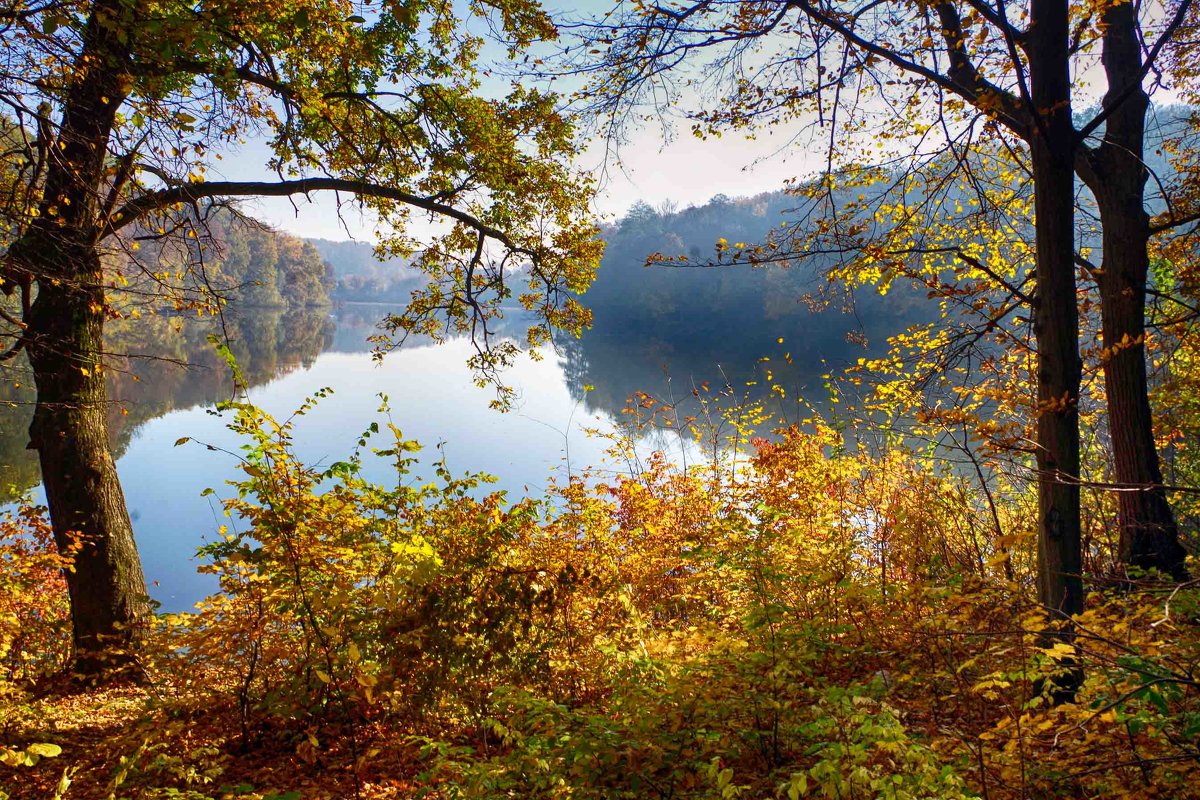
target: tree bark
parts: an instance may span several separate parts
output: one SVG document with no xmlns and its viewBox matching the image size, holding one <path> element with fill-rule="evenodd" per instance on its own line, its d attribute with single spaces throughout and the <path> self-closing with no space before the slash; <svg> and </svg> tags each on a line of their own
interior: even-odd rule
<svg viewBox="0 0 1200 800">
<path fill-rule="evenodd" d="M 1082 369 L 1078 348 L 1079 331 L 1074 256 L 1074 184 L 1073 157 L 1075 142 L 1070 101 L 1068 6 L 1066 0 L 1032 0 L 1028 49 L 1031 97 L 1037 117 L 1030 139 L 1035 192 L 1037 293 L 1034 320 L 1038 357 L 1037 459 L 1039 508 L 1038 531 L 1038 575 L 1039 601 L 1049 610 L 1065 617 L 1082 612 L 1078 401 Z"/>
<path fill-rule="evenodd" d="M 134 663 L 138 635 L 148 612 L 145 584 L 128 513 L 111 454 L 106 424 L 106 387 L 103 373 L 104 275 L 98 248 L 100 236 L 100 195 L 107 181 L 107 151 L 117 109 L 129 91 L 127 41 L 122 41 L 123 16 L 136 13 L 129 3 L 112 0 L 94 3 L 65 98 L 57 141 L 48 147 L 50 157 L 38 216 L 10 247 L 8 257 L 34 278 L 37 288 L 24 335 L 38 393 L 29 446 L 38 452 L 54 535 L 60 551 L 73 556 L 73 568 L 66 573 L 72 611 L 76 672 L 90 675 L 126 668 Z"/>
<path fill-rule="evenodd" d="M 1141 56 L 1134 5 L 1127 3 L 1107 6 L 1103 19 L 1103 61 L 1109 87 L 1102 104 L 1107 115 L 1104 140 L 1090 158 L 1084 176 L 1097 200 L 1102 230 L 1102 269 L 1097 278 L 1100 289 L 1105 386 L 1115 478 L 1122 487 L 1117 496 L 1121 562 L 1126 565 L 1143 569 L 1157 569 L 1179 580 L 1186 579 L 1185 551 L 1180 544 L 1177 526 L 1164 489 L 1148 399 L 1145 347 L 1145 296 L 1149 264 L 1150 219 L 1145 207 L 1144 191 L 1148 173 L 1144 163 L 1145 120 L 1150 101 L 1140 82 Z"/>
<path fill-rule="evenodd" d="M 146 589 L 133 531 L 111 452 L 106 421 L 106 387 L 100 356 L 102 345 L 103 297 L 98 257 L 93 253 L 82 256 L 92 267 L 77 266 L 73 283 L 43 284 L 31 309 L 29 355 L 39 395 L 30 432 L 31 446 L 37 450 L 56 543 L 61 553 L 73 553 L 73 568 L 66 573 L 72 613 L 76 673 L 94 675 L 125 669 L 135 662 L 138 639 L 148 611 Z"/>
</svg>

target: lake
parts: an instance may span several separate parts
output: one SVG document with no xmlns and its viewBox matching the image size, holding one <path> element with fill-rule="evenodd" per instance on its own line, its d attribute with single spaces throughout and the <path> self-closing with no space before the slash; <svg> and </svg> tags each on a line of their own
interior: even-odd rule
<svg viewBox="0 0 1200 800">
<path fill-rule="evenodd" d="M 513 497 L 542 494 L 551 475 L 561 481 L 585 465 L 621 473 L 631 465 L 606 461 L 607 434 L 630 418 L 620 412 L 629 394 L 642 389 L 680 405 L 667 415 L 678 420 L 698 410 L 692 391 L 707 386 L 707 396 L 728 405 L 746 394 L 767 396 L 763 373 L 772 369 L 793 388 L 787 401 L 772 397 L 783 419 L 798 414 L 797 398 L 821 384 L 829 365 L 819 356 L 789 365 L 756 358 L 779 348 L 777 330 L 745 333 L 720 364 L 710 349 L 687 348 L 688 337 L 673 341 L 594 334 L 542 351 L 542 360 L 521 359 L 504 377 L 517 393 L 510 412 L 489 408 L 495 392 L 475 386 L 466 363 L 473 349 L 467 340 L 408 344 L 379 361 L 372 357 L 369 339 L 388 306 L 355 305 L 329 310 L 246 309 L 226 320 L 226 330 L 249 389 L 249 400 L 275 416 L 287 416 L 316 391 L 331 387 L 333 393 L 297 422 L 295 440 L 297 455 L 309 465 L 346 460 L 362 432 L 380 415 L 381 395 L 387 395 L 392 423 L 426 447 L 412 481 L 434 477 L 428 465 L 442 455 L 452 473 L 485 472 Z M 220 525 L 240 524 L 224 517 L 220 499 L 233 490 L 225 483 L 240 476 L 236 454 L 241 443 L 226 427 L 231 417 L 214 414 L 214 404 L 234 396 L 229 370 L 207 338 L 212 326 L 160 317 L 113 331 L 111 350 L 131 354 L 115 361 L 110 370 L 110 427 L 118 465 L 152 597 L 167 611 L 184 611 L 217 587 L 214 577 L 196 572 L 198 546 L 214 538 Z M 33 396 L 21 366 L 6 367 L 3 401 L 9 405 L 0 425 L 0 479 L 11 497 L 38 482 L 36 462 L 24 446 Z M 672 449 L 677 458 L 695 460 L 696 447 L 683 448 L 673 432 L 644 435 L 641 450 Z M 367 464 L 366 477 L 381 482 L 395 480 L 383 460 Z M 519 313 L 504 320 L 504 332 L 519 336 L 525 324 Z"/>
<path fill-rule="evenodd" d="M 584 433 L 584 426 L 612 427 L 606 420 L 587 413 L 568 388 L 559 358 L 549 351 L 541 361 L 522 359 L 505 377 L 518 393 L 511 412 L 502 413 L 488 407 L 495 392 L 474 386 L 466 363 L 472 348 L 466 340 L 403 347 L 379 362 L 372 358 L 366 338 L 374 329 L 354 322 L 339 324 L 333 344 L 357 347 L 350 352 L 328 349 L 311 362 L 249 390 L 249 400 L 277 417 L 291 414 L 304 398 L 327 386 L 335 391 L 297 424 L 295 435 L 297 455 L 308 464 L 331 463 L 348 457 L 360 433 L 373 421 L 380 421 L 381 394 L 389 397 L 390 417 L 406 437 L 425 444 L 422 463 L 437 459 L 439 450 L 453 473 L 484 472 L 500 477 L 496 487 L 514 494 L 541 493 L 549 475 L 565 476 L 572 465 L 600 464 L 606 443 Z M 214 577 L 195 572 L 197 545 L 212 538 L 221 523 L 236 527 L 238 521 L 223 519 L 220 501 L 226 481 L 241 475 L 234 453 L 241 442 L 226 427 L 229 415 L 215 416 L 208 405 L 176 410 L 141 424 L 117 462 L 152 596 L 167 611 L 186 609 L 215 588 Z M 368 462 L 367 477 L 381 482 L 394 479 L 386 462 Z M 418 470 L 413 480 L 432 477 L 432 469 Z M 216 489 L 214 496 L 200 497 L 206 486 Z M 193 441 L 178 447 L 173 444 L 184 436 Z"/>
</svg>

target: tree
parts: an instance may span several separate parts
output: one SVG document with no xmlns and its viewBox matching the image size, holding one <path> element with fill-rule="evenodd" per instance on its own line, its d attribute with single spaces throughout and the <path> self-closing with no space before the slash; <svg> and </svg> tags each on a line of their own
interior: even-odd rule
<svg viewBox="0 0 1200 800">
<path fill-rule="evenodd" d="M 1176 522 L 1166 496 L 1153 430 L 1147 383 L 1145 310 L 1152 234 L 1172 229 L 1175 223 L 1168 218 L 1153 226 L 1147 206 L 1146 121 L 1151 102 L 1143 85 L 1159 55 L 1186 18 L 1191 2 L 1182 0 L 1149 51 L 1142 53 L 1146 29 L 1134 4 L 1111 2 L 1102 7 L 1098 19 L 1107 89 L 1100 112 L 1077 131 L 1076 170 L 1096 199 L 1102 231 L 1102 268 L 1090 270 L 1100 289 L 1103 342 L 1105 350 L 1104 374 L 1115 475 L 1122 491 L 1118 492 L 1121 561 L 1141 569 L 1158 569 L 1182 581 L 1187 575 Z M 1083 144 L 1103 128 L 1103 137 L 1097 146 Z"/>
<path fill-rule="evenodd" d="M 582 222 L 589 186 L 569 169 L 573 134 L 551 95 L 514 86 L 509 93 L 481 92 L 478 74 L 483 39 L 470 28 L 489 26 L 512 55 L 556 32 L 534 1 L 475 3 L 464 20 L 444 1 L 386 3 L 307 0 L 286 3 L 180 2 L 173 0 L 69 0 L 46 3 L 9 2 L 0 7 L 5 52 L 0 58 L 0 98 L 19 129 L 22 197 L 6 209 L 13 235 L 3 261 L 4 290 L 21 298 L 21 314 L 4 314 L 13 343 L 7 356 L 27 351 L 39 393 L 29 443 L 38 453 L 56 541 L 64 549 L 77 537 L 83 544 L 68 575 L 78 672 L 91 673 L 130 663 L 147 609 L 142 571 L 105 427 L 105 319 L 122 315 L 120 259 L 138 262 L 130 232 L 139 226 L 161 236 L 194 234 L 206 206 L 233 198 L 335 192 L 340 200 L 355 199 L 396 233 L 382 245 L 390 251 L 413 251 L 416 244 L 402 234 L 414 211 L 440 221 L 439 240 L 416 261 L 431 276 L 427 291 L 392 321 L 396 330 L 470 331 L 480 344 L 473 365 L 488 374 L 514 355 L 517 345 L 492 340 L 489 324 L 519 282 L 527 284 L 519 300 L 540 317 L 528 337 L 536 345 L 557 328 L 579 328 L 587 315 L 565 292 L 585 288 L 599 253 L 591 225 Z M 219 148 L 235 148 L 250 136 L 266 136 L 271 147 L 271 180 L 219 181 L 205 178 Z M 147 276 L 179 305 L 198 307 L 213 302 L 200 275 L 173 285 L 157 273 Z"/>
<path fill-rule="evenodd" d="M 1129 563 L 1181 574 L 1182 554 L 1158 470 L 1145 386 L 1144 337 L 1139 337 L 1144 303 L 1146 239 L 1122 240 L 1122 228 L 1136 222 L 1149 234 L 1142 193 L 1146 173 L 1140 159 L 1146 82 L 1187 10 L 1189 0 L 1165 8 L 1115 3 L 1076 9 L 1063 0 L 1014 3 L 965 0 L 846 2 L 842 0 L 728 1 L 635 7 L 580 26 L 583 47 L 601 50 L 597 57 L 573 56 L 569 70 L 601 74 L 588 89 L 594 109 L 617 133 L 629 110 L 649 101 L 663 108 L 691 102 L 695 133 L 700 136 L 804 117 L 828 128 L 828 173 L 847 163 L 904 164 L 929 158 L 930 142 L 962 173 L 971 171 L 973 150 L 1006 148 L 1034 186 L 1035 291 L 1022 292 L 1023 279 L 1002 265 L 999 271 L 960 247 L 938 255 L 957 259 L 1032 309 L 1037 354 L 1036 473 L 1039 490 L 1039 595 L 1044 605 L 1068 616 L 1082 609 L 1078 400 L 1081 376 L 1076 266 L 1074 171 L 1091 178 L 1102 163 L 1103 176 L 1095 180 L 1106 235 L 1102 284 L 1106 345 L 1113 354 L 1105 366 L 1111 420 L 1125 427 L 1114 437 L 1115 469 L 1123 491 L 1121 505 L 1122 551 Z M 1102 44 L 1109 91 L 1103 109 L 1076 129 L 1072 120 L 1072 70 L 1077 72 Z M 880 261 L 880 248 L 869 246 L 873 225 L 856 218 L 838 219 L 831 180 L 822 232 L 855 244 L 864 261 Z M 1130 35 L 1148 39 L 1144 52 L 1128 45 Z M 914 246 L 889 258 L 927 256 Z M 908 183 L 890 201 L 911 202 Z M 1106 138 L 1096 147 L 1087 139 L 1104 126 Z"/>
</svg>

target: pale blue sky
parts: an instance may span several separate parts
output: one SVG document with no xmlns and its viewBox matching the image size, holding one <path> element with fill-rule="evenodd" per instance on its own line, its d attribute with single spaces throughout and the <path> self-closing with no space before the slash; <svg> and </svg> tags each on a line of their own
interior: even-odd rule
<svg viewBox="0 0 1200 800">
<path fill-rule="evenodd" d="M 702 204 L 715 195 L 744 196 L 782 188 L 788 178 L 810 173 L 824 157 L 801 146 L 787 144 L 796 131 L 763 132 L 755 142 L 732 136 L 701 141 L 682 131 L 671 143 L 665 143 L 657 126 L 639 131 L 619 152 L 620 162 L 610 157 L 606 162 L 602 146 L 592 147 L 581 160 L 580 167 L 604 176 L 594 207 L 598 218 L 619 217 L 639 199 L 655 206 L 670 200 L 682 207 Z M 350 237 L 373 242 L 373 224 L 347 204 L 340 222 L 332 195 L 313 195 L 312 203 L 299 196 L 292 202 L 278 198 L 250 200 L 243 207 L 249 213 L 289 233 L 310 238 L 345 239 Z M 218 162 L 209 176 L 245 179 L 256 171 L 266 175 L 262 168 L 267 156 L 264 148 L 252 144 Z"/>
<path fill-rule="evenodd" d="M 809 174 L 820 165 L 823 157 L 802 146 L 789 145 L 797 130 L 760 131 L 758 140 L 750 141 L 736 135 L 702 141 L 693 137 L 685 125 L 670 142 L 664 141 L 662 128 L 656 124 L 634 132 L 613 159 L 599 144 L 590 147 L 578 166 L 603 178 L 594 204 L 596 217 L 602 221 L 618 218 L 639 199 L 657 207 L 668 200 L 682 207 L 703 204 L 717 194 L 745 196 L 782 188 L 789 178 Z M 247 200 L 245 211 L 286 232 L 312 238 L 374 240 L 374 223 L 347 204 L 340 220 L 332 194 L 313 195 L 311 202 L 302 197 Z M 209 179 L 246 179 L 271 177 L 262 166 L 270 155 L 262 145 L 253 142 L 212 165 Z M 611 7 L 610 0 L 581 0 L 555 9 L 553 0 L 546 5 L 556 16 L 564 13 L 577 16 Z M 496 88 L 507 84 L 507 80 L 495 79 Z M 575 88 L 557 84 L 559 91 Z"/>
</svg>

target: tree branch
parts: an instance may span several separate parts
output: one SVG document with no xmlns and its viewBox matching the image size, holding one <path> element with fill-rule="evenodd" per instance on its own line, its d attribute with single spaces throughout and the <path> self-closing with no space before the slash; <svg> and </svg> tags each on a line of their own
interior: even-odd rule
<svg viewBox="0 0 1200 800">
<path fill-rule="evenodd" d="M 788 4 L 839 35 L 857 48 L 884 60 L 905 71 L 922 77 L 962 98 L 977 108 L 985 108 L 988 104 L 985 98 L 994 98 L 1001 121 L 1023 139 L 1028 140 L 1033 131 L 1033 119 L 1028 116 L 1016 97 L 984 78 L 969 60 L 956 63 L 952 53 L 952 65 L 948 74 L 943 74 L 876 42 L 867 39 L 855 32 L 850 25 L 815 6 L 808 0 L 787 0 Z"/>
<path fill-rule="evenodd" d="M 130 200 L 113 214 L 104 229 L 103 236 L 108 236 L 153 211 L 181 203 L 194 203 L 205 198 L 224 197 L 283 197 L 319 191 L 343 192 L 361 197 L 370 197 L 394 200 L 462 223 L 490 239 L 496 240 L 511 250 L 535 258 L 536 254 L 530 249 L 518 246 L 506 233 L 485 223 L 475 216 L 443 202 L 391 187 L 359 180 L 332 178 L 303 178 L 273 182 L 206 181 L 190 183 L 146 193 Z"/>
<path fill-rule="evenodd" d="M 985 274 L 997 282 L 1006 290 L 1032 308 L 1037 306 L 1036 298 L 1029 296 L 1019 288 L 1013 285 L 978 259 L 966 253 L 961 248 L 957 248 L 952 251 L 955 256 L 973 268 Z"/>
<path fill-rule="evenodd" d="M 1159 234 L 1173 229 L 1177 227 L 1195 222 L 1200 221 L 1200 208 L 1178 216 L 1172 215 L 1161 215 L 1157 217 L 1155 222 L 1151 224 L 1149 230 L 1152 235 Z"/>
</svg>

